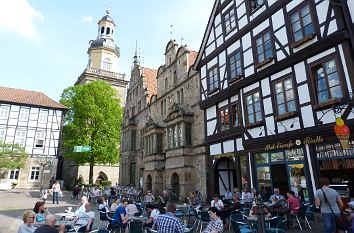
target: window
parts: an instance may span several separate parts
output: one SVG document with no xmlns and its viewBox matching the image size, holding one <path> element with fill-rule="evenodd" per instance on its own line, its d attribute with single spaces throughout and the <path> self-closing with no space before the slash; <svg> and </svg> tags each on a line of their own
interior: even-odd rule
<svg viewBox="0 0 354 233">
<path fill-rule="evenodd" d="M 215 90 L 219 88 L 219 84 L 218 71 L 217 67 L 213 67 L 215 68 L 211 68 L 208 73 L 209 77 L 208 75 L 208 87 L 209 91 L 211 91 Z"/>
<path fill-rule="evenodd" d="M 277 116 L 282 115 L 287 113 L 294 112 L 296 111 L 296 107 L 294 93 L 293 83 L 291 78 L 286 78 L 274 84 L 275 96 L 276 104 Z"/>
<path fill-rule="evenodd" d="M 47 123 L 48 113 L 48 111 L 42 110 L 39 112 L 39 123 Z"/>
<path fill-rule="evenodd" d="M 259 92 L 255 92 L 246 96 L 246 104 L 247 116 L 248 124 L 254 124 L 262 121 L 261 103 L 260 98 L 260 94 Z"/>
<path fill-rule="evenodd" d="M 131 130 L 131 143 L 130 141 L 131 146 L 131 150 L 135 150 L 136 148 L 136 130 Z"/>
<path fill-rule="evenodd" d="M 224 23 L 225 33 L 228 34 L 230 32 L 236 27 L 235 12 L 234 8 L 230 8 L 232 9 L 230 10 L 223 15 L 224 19 Z"/>
<path fill-rule="evenodd" d="M 31 167 L 30 178 L 30 180 L 39 180 L 39 175 L 40 167 Z"/>
<path fill-rule="evenodd" d="M 19 178 L 19 169 L 14 169 L 16 170 L 10 170 L 9 175 L 9 179 L 16 180 Z"/>
<path fill-rule="evenodd" d="M 185 146 L 190 146 L 191 144 L 191 124 L 186 122 L 182 122 L 171 126 L 167 128 L 167 132 L 168 148 L 170 149 L 177 148 Z"/>
<path fill-rule="evenodd" d="M 173 128 L 173 148 L 177 148 L 178 146 L 178 135 L 177 137 L 178 131 L 178 125 L 175 125 Z"/>
<path fill-rule="evenodd" d="M 5 137 L 6 129 L 4 128 L 0 128 L 0 143 L 4 143 L 5 141 Z"/>
<path fill-rule="evenodd" d="M 141 101 L 139 101 L 138 104 L 138 110 L 140 113 L 142 109 L 141 106 Z"/>
<path fill-rule="evenodd" d="M 184 102 L 183 97 L 183 89 L 179 90 L 181 91 L 177 91 L 177 102 L 179 105 L 183 103 Z"/>
<path fill-rule="evenodd" d="M 229 59 L 229 77 L 229 81 L 233 81 L 238 79 L 238 78 L 242 77 L 242 73 L 243 73 L 242 69 L 241 56 L 240 51 L 237 51 L 237 52 L 230 56 Z"/>
<path fill-rule="evenodd" d="M 1 106 L 0 109 L 0 119 L 7 119 L 9 114 L 10 107 L 8 106 Z"/>
<path fill-rule="evenodd" d="M 257 63 L 260 64 L 261 64 L 272 58 L 273 56 L 272 46 L 270 38 L 270 34 L 269 30 L 266 30 L 266 31 L 257 36 L 255 42 L 256 40 L 256 51 Z"/>
<path fill-rule="evenodd" d="M 105 58 L 102 63 L 102 69 L 107 71 L 111 71 L 112 67 L 112 64 L 109 58 Z"/>
<path fill-rule="evenodd" d="M 342 84 L 339 75 L 340 75 L 337 68 L 337 60 L 333 57 L 326 60 L 312 67 L 312 73 L 314 76 L 315 87 L 317 103 L 320 104 L 327 102 L 330 100 L 339 99 L 343 97 Z"/>
<path fill-rule="evenodd" d="M 184 100 L 184 94 L 183 87 L 180 91 L 180 104 L 183 104 Z"/>
<path fill-rule="evenodd" d="M 249 3 L 250 10 L 251 12 L 262 6 L 264 4 L 264 0 L 250 0 Z"/>
<path fill-rule="evenodd" d="M 26 130 L 17 130 L 16 133 L 15 139 L 14 143 L 17 144 L 19 144 L 20 147 L 24 147 L 25 146 L 26 136 Z"/>
<path fill-rule="evenodd" d="M 230 128 L 229 123 L 229 110 L 227 105 L 226 107 L 222 108 L 219 112 L 219 118 L 220 130 L 223 131 L 221 130 L 226 130 Z"/>
<path fill-rule="evenodd" d="M 294 42 L 302 41 L 305 38 L 313 34 L 314 33 L 314 29 L 310 12 L 310 9 L 309 4 L 307 4 L 297 9 L 292 13 L 291 13 L 290 17 L 292 32 Z"/>
<path fill-rule="evenodd" d="M 132 113 L 132 117 L 136 116 L 135 115 L 135 106 L 133 106 L 131 111 Z"/>
<path fill-rule="evenodd" d="M 28 121 L 29 113 L 29 109 L 27 108 L 21 108 L 19 117 L 19 121 Z"/>
<path fill-rule="evenodd" d="M 45 133 L 46 132 L 36 132 L 36 136 L 35 145 L 36 148 L 42 148 L 44 147 Z"/>
<path fill-rule="evenodd" d="M 240 111 L 239 104 L 237 103 L 232 103 L 231 106 L 231 121 L 232 127 L 235 127 L 240 125 Z"/>
<path fill-rule="evenodd" d="M 166 100 L 162 100 L 161 103 L 161 115 L 166 114 Z"/>
<path fill-rule="evenodd" d="M 177 84 L 178 79 L 177 78 L 177 73 L 176 69 L 173 73 L 173 80 L 174 84 Z"/>
<path fill-rule="evenodd" d="M 168 87 L 168 80 L 169 79 L 165 78 L 165 89 L 169 88 Z"/>
</svg>

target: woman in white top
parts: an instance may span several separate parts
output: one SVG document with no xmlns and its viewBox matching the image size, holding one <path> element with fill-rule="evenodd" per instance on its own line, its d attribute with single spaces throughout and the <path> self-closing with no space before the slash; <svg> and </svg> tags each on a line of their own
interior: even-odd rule
<svg viewBox="0 0 354 233">
<path fill-rule="evenodd" d="M 36 229 L 33 224 L 34 222 L 35 217 L 35 213 L 33 211 L 29 210 L 28 210 L 23 213 L 23 223 L 19 226 L 18 233 L 33 233 L 35 230 Z"/>
<path fill-rule="evenodd" d="M 57 204 L 59 204 L 58 202 L 59 196 L 59 192 L 61 192 L 61 190 L 59 182 L 56 180 L 55 180 L 52 186 L 53 201 L 53 205 L 56 201 Z"/>
<path fill-rule="evenodd" d="M 81 199 L 81 201 L 79 205 L 78 206 L 77 211 L 76 209 L 75 214 L 77 217 L 80 213 L 84 213 L 85 211 L 85 204 L 88 203 L 88 200 L 86 196 L 82 196 Z"/>
<path fill-rule="evenodd" d="M 115 199 L 110 208 L 111 212 L 115 212 L 116 210 L 119 206 L 120 204 L 121 206 L 120 199 L 119 198 L 115 198 Z"/>
</svg>

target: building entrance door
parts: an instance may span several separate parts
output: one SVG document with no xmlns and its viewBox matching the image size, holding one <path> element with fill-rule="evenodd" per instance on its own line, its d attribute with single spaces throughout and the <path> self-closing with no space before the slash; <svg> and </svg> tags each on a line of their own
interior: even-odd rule
<svg viewBox="0 0 354 233">
<path fill-rule="evenodd" d="M 233 190 L 235 186 L 236 178 L 236 171 L 235 166 L 231 158 L 220 158 L 217 163 L 216 167 L 215 168 L 215 178 L 216 190 L 220 195 L 224 195 L 226 191 L 226 189 Z"/>
<path fill-rule="evenodd" d="M 274 164 L 270 165 L 271 174 L 271 178 L 273 186 L 273 188 L 279 188 L 281 194 L 285 196 L 286 196 L 286 193 L 289 189 L 288 173 L 286 164 L 285 163 L 283 164 Z"/>
</svg>

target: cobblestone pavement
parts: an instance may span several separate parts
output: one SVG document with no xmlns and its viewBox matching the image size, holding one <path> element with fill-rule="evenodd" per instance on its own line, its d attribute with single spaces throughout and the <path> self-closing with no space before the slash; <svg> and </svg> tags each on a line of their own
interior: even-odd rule
<svg viewBox="0 0 354 233">
<path fill-rule="evenodd" d="M 0 233 L 17 233 L 18 227 L 22 222 L 22 213 L 26 210 L 34 209 L 33 208 L 36 202 L 40 200 L 39 197 L 39 191 L 21 190 L 0 190 Z M 59 199 L 59 204 L 52 204 L 51 200 L 51 196 L 48 196 L 47 204 L 46 205 L 51 213 L 58 213 L 63 212 L 70 206 L 75 209 L 79 201 L 71 199 L 71 193 L 67 192 L 64 192 L 64 197 Z M 293 233 L 297 232 L 310 233 L 308 232 L 322 233 L 323 232 L 321 224 L 313 224 L 312 222 L 313 230 L 305 229 L 301 231 L 297 228 L 291 229 L 287 231 Z M 98 218 L 96 217 L 96 221 L 94 223 L 93 229 L 97 229 L 99 222 Z M 96 212 L 94 213 L 98 216 L 97 208 L 95 206 L 91 209 Z M 224 231 L 225 233 L 229 233 L 231 231 Z"/>
</svg>

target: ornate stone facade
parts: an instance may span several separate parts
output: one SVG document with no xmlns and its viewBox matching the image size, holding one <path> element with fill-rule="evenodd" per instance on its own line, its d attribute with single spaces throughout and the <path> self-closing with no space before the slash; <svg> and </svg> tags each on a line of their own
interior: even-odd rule
<svg viewBox="0 0 354 233">
<path fill-rule="evenodd" d="M 206 191 L 206 167 L 204 139 L 204 117 L 199 107 L 199 74 L 191 69 L 198 53 L 190 50 L 185 46 L 179 46 L 173 39 L 167 43 L 165 54 L 165 64 L 159 67 L 157 72 L 151 72 L 147 76 L 143 71 L 147 69 L 140 66 L 139 62 L 135 60 L 127 96 L 122 139 L 122 147 L 120 183 L 133 184 L 145 190 L 151 190 L 155 193 L 161 193 L 164 189 L 172 188 L 182 201 L 192 191 L 197 188 L 205 195 Z"/>
</svg>

